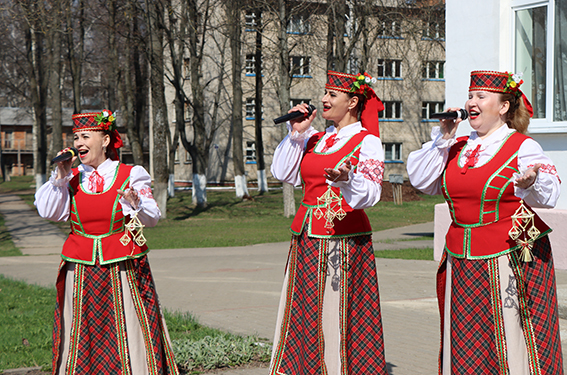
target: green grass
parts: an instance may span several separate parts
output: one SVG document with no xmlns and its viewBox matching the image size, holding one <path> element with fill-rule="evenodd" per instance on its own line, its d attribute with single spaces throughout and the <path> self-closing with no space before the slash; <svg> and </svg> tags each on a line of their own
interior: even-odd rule
<svg viewBox="0 0 567 375">
<path fill-rule="evenodd" d="M 46 288 L 8 279 L 0 275 L 0 334 L 0 370 L 15 368 L 40 366 L 45 367 L 50 367 L 51 361 L 51 337 L 56 293 L 54 288 Z"/>
<path fill-rule="evenodd" d="M 9 181 L 0 182 L 0 193 L 15 193 L 26 190 L 32 189 L 35 185 L 35 181 L 33 176 L 12 176 Z"/>
<path fill-rule="evenodd" d="M 433 255 L 433 248 L 408 248 L 410 249 L 394 250 L 385 250 L 375 251 L 375 257 L 380 258 L 396 259 L 413 260 L 434 260 Z"/>
<path fill-rule="evenodd" d="M 41 366 L 46 371 L 51 367 L 53 317 L 56 293 L 55 288 L 47 288 L 9 279 L 0 274 L 0 347 L 0 371 L 13 368 Z M 270 346 L 254 337 L 243 337 L 201 325 L 194 316 L 188 313 L 172 312 L 165 310 L 164 315 L 173 344 L 176 360 L 183 369 L 191 371 L 238 365 L 252 361 L 267 362 L 270 355 Z"/>
<path fill-rule="evenodd" d="M 183 192 L 168 201 L 167 219 L 162 219 L 156 227 L 144 229 L 145 236 L 148 240 L 148 246 L 152 249 L 234 246 L 242 246 L 261 243 L 289 241 L 290 235 L 289 228 L 293 219 L 283 217 L 282 198 L 282 191 L 271 191 L 262 195 L 255 195 L 251 201 L 242 201 L 236 198 L 232 191 L 209 191 L 208 196 L 208 206 L 202 210 L 191 205 L 191 194 Z M 401 205 L 395 205 L 391 202 L 381 202 L 366 211 L 374 231 L 432 221 L 434 216 L 434 205 L 443 201 L 442 196 L 424 196 L 422 201 L 405 202 Z M 298 205 L 301 197 L 301 192 L 296 190 L 296 205 Z"/>
</svg>

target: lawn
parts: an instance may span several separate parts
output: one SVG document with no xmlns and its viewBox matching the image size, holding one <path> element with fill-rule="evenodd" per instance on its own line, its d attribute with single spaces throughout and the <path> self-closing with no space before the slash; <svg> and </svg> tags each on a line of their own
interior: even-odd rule
<svg viewBox="0 0 567 375">
<path fill-rule="evenodd" d="M 53 312 L 55 305 L 55 288 L 47 288 L 5 278 L 0 274 L 0 343 L 0 371 L 13 368 L 41 366 L 45 371 L 50 369 L 51 363 Z M 270 346 L 253 336 L 247 337 L 235 335 L 201 325 L 191 314 L 187 313 L 165 311 L 164 315 L 173 344 L 175 357 L 180 368 L 186 371 L 205 370 L 230 366 L 238 366 L 251 361 L 264 362 L 269 360 L 271 352 Z"/>
</svg>

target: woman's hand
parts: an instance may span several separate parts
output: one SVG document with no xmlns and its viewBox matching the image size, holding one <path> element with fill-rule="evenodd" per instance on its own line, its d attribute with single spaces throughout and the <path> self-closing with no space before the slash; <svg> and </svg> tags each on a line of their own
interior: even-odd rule
<svg viewBox="0 0 567 375">
<path fill-rule="evenodd" d="M 535 181 L 537 177 L 538 171 L 542 164 L 538 163 L 537 162 L 534 166 L 526 170 L 523 175 L 522 175 L 515 180 L 515 186 L 520 187 L 518 188 L 526 189 L 530 187 Z"/>
<path fill-rule="evenodd" d="M 443 139 L 451 139 L 455 137 L 456 132 L 458 125 L 462 120 L 460 117 L 455 119 L 440 119 L 439 124 L 440 122 L 440 130 L 443 135 Z M 443 112 L 455 112 L 461 109 L 456 107 L 452 107 L 447 109 Z"/>
<path fill-rule="evenodd" d="M 346 160 L 338 169 L 324 168 L 324 173 L 325 171 L 324 177 L 328 180 L 333 182 L 342 181 L 348 181 L 349 173 L 352 167 L 350 160 Z"/>
<path fill-rule="evenodd" d="M 307 116 L 309 113 L 309 107 L 307 103 L 303 103 L 295 106 L 287 112 L 290 113 L 296 111 L 302 112 L 306 116 L 290 120 L 290 122 L 293 131 L 296 131 L 301 134 L 307 130 L 310 126 L 312 122 L 315 117 L 317 110 L 313 110 L 311 116 Z"/>
<path fill-rule="evenodd" d="M 129 188 L 124 191 L 117 189 L 118 194 L 120 194 L 122 198 L 123 198 L 131 205 L 134 210 L 137 210 L 139 205 L 140 199 L 136 190 L 131 188 Z"/>
<path fill-rule="evenodd" d="M 67 176 L 71 171 L 71 167 L 73 163 L 77 158 L 77 156 L 75 156 L 70 159 L 62 161 L 57 163 L 57 179 L 61 179 Z M 58 156 L 70 150 L 70 148 L 68 147 L 58 152 L 56 156 Z"/>
</svg>

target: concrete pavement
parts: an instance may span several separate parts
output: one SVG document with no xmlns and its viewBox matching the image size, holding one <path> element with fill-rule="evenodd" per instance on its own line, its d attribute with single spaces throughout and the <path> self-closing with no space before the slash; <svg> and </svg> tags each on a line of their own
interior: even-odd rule
<svg viewBox="0 0 567 375">
<path fill-rule="evenodd" d="M 193 312 L 203 324 L 242 334 L 254 334 L 272 340 L 274 332 L 276 316 L 289 244 L 285 242 L 240 247 L 154 250 L 148 254 L 162 305 L 169 309 Z M 436 262 L 377 258 L 377 263 L 385 339 L 386 357 L 392 375 L 436 374 L 439 340 L 439 321 L 435 291 Z M 46 236 L 43 241 L 46 255 L 36 255 L 0 258 L 0 274 L 46 286 L 53 286 L 60 258 L 57 254 L 49 254 L 55 246 L 48 247 Z M 376 249 L 408 247 L 419 247 L 416 243 L 424 241 L 423 246 L 432 247 L 432 240 L 402 241 L 413 238 L 429 237 L 433 231 L 433 222 L 419 225 L 378 232 L 373 235 Z M 219 371 L 224 375 L 267 375 L 266 367 Z M 35 225 L 45 225 L 45 221 L 35 214 L 26 216 L 24 230 L 33 237 Z M 567 271 L 557 271 L 557 282 L 559 295 L 567 296 Z M 0 197 L 0 212 L 10 221 L 3 206 L 9 204 L 12 210 L 23 212 L 25 207 L 13 207 L 18 199 Z M 567 328 L 567 321 L 561 320 L 562 327 Z M 18 236 L 18 226 L 13 226 L 15 232 Z M 20 240 L 25 242 L 25 236 L 20 236 Z M 567 339 L 567 331 L 561 335 Z M 39 233 L 45 229 L 36 229 Z"/>
</svg>

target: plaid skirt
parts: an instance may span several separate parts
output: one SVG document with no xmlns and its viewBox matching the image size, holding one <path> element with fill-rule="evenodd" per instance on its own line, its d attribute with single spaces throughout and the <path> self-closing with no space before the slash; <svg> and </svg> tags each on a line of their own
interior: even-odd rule
<svg viewBox="0 0 567 375">
<path fill-rule="evenodd" d="M 118 375 L 139 374 L 178 374 L 165 324 L 163 319 L 147 257 L 123 261 L 102 266 L 98 264 L 92 266 L 62 261 L 56 282 L 57 294 L 53 335 L 53 374 L 114 374 Z"/>
<path fill-rule="evenodd" d="M 517 361 L 525 361 L 525 371 L 532 375 L 556 375 L 563 374 L 562 356 L 554 269 L 549 238 L 545 236 L 535 242 L 532 252 L 534 259 L 530 262 L 520 261 L 519 251 L 515 251 L 503 256 L 499 266 L 499 257 L 482 260 L 472 260 L 451 258 L 450 280 L 447 280 L 447 257 L 446 252 L 441 261 L 437 277 L 437 290 L 441 320 L 441 349 L 439 363 L 439 373 L 443 375 L 443 366 L 449 367 L 452 375 L 486 374 L 505 375 L 510 374 L 510 367 L 515 366 Z M 520 333 L 517 339 L 526 341 L 519 343 L 525 348 L 520 351 L 522 358 L 509 358 L 509 346 L 518 344 L 508 341 L 507 333 L 513 328 L 506 327 L 503 307 L 507 309 L 515 308 Z M 510 283 L 501 283 L 500 274 L 503 264 L 511 269 Z M 444 321 L 450 318 L 450 337 L 443 337 L 447 329 Z M 446 285 L 451 285 L 450 293 L 446 293 Z M 450 311 L 450 317 L 445 317 L 445 311 Z M 442 348 L 450 343 L 450 348 Z M 443 358 L 444 353 L 451 358 Z"/>
<path fill-rule="evenodd" d="M 270 371 L 271 375 L 290 375 L 335 374 L 348 375 L 371 374 L 376 375 L 387 374 L 376 268 L 371 239 L 370 235 L 328 240 L 308 237 L 305 232 L 300 236 L 293 236 L 292 239 L 283 291 Z M 331 319 L 336 325 L 329 336 L 324 335 L 323 309 L 339 315 Z M 329 302 L 325 300 L 329 294 L 329 289 L 335 290 L 336 306 L 329 306 Z M 326 350 L 325 345 L 332 343 L 336 350 Z M 335 370 L 327 371 L 328 365 L 332 365 Z"/>
</svg>

